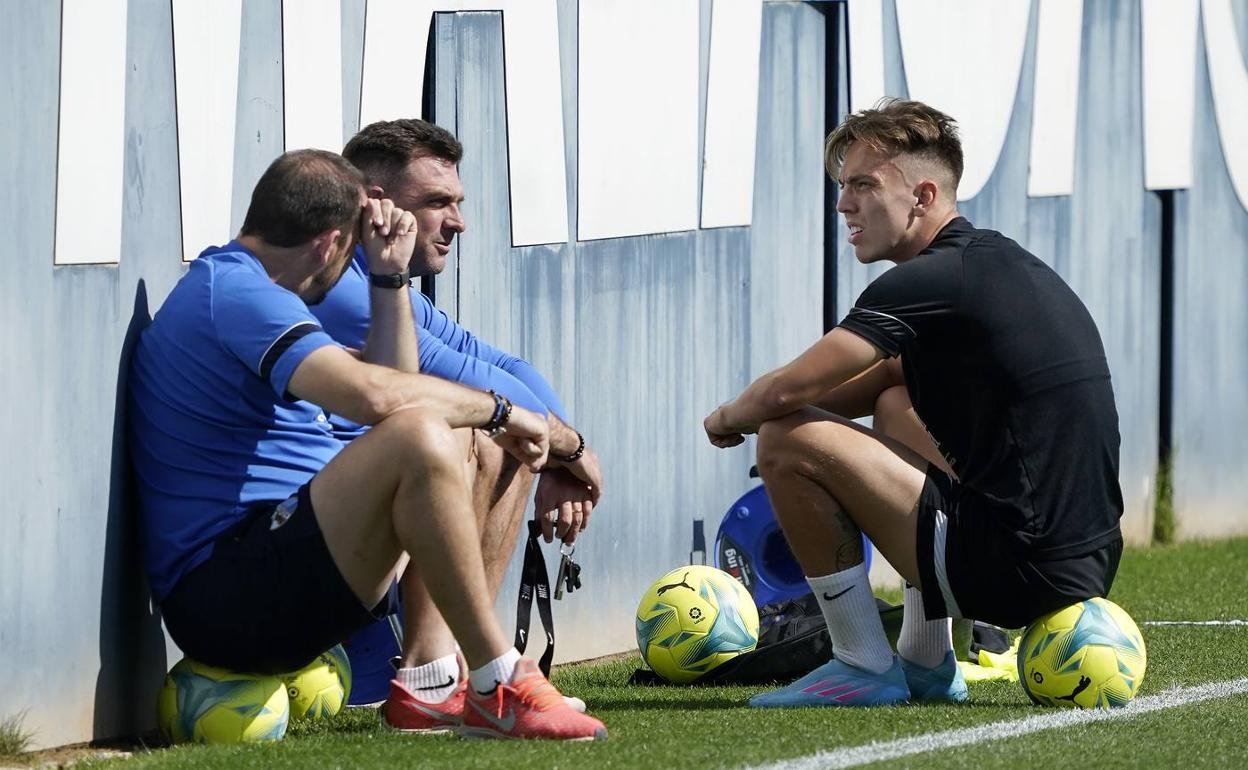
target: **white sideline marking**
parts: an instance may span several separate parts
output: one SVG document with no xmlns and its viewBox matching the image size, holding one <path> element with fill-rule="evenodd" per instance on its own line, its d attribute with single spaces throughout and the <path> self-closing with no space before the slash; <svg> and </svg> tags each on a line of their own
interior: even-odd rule
<svg viewBox="0 0 1248 770">
<path fill-rule="evenodd" d="M 876 742 L 855 747 L 841 748 L 756 767 L 751 770 L 820 770 L 852 767 L 917 754 L 1014 737 L 1041 731 L 1101 721 L 1134 717 L 1155 711 L 1248 693 L 1248 677 L 1170 690 L 1155 695 L 1141 697 L 1124 707 L 1111 710 L 1079 710 L 1063 711 L 1015 720 L 997 722 L 974 727 L 926 734 L 885 742 Z"/>
<path fill-rule="evenodd" d="M 1187 621 L 1143 621 L 1140 625 L 1153 626 L 1248 626 L 1248 620 L 1238 619 L 1233 619 L 1229 620 Z"/>
</svg>

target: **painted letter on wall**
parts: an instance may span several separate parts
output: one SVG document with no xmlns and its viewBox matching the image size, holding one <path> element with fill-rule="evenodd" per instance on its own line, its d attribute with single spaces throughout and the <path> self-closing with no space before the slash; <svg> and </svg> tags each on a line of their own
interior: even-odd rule
<svg viewBox="0 0 1248 770">
<path fill-rule="evenodd" d="M 959 123 L 966 164 L 957 197 L 963 201 L 978 194 L 993 172 L 1006 136 L 1019 80 L 1028 27 L 1029 0 L 896 0 L 898 23 L 909 96 L 950 114 Z"/>
<path fill-rule="evenodd" d="M 512 246 L 567 242 L 568 238 L 567 188 L 557 10 L 554 0 L 369 0 L 367 7 L 360 126 L 380 120 L 421 117 L 426 48 L 432 16 L 435 11 L 501 10 L 504 18 L 508 156 L 510 180 Z"/>
<path fill-rule="evenodd" d="M 58 140 L 54 264 L 118 263 L 120 258 L 122 217 L 127 23 L 127 0 L 62 0 L 59 131 Z"/>
<path fill-rule="evenodd" d="M 750 225 L 752 218 L 755 152 L 758 115 L 759 56 L 761 43 L 762 0 L 715 0 L 712 13 L 701 210 L 701 227 L 706 228 Z"/>
<path fill-rule="evenodd" d="M 848 12 L 850 71 L 850 111 L 855 112 L 870 108 L 886 95 L 884 60 L 882 0 L 851 0 L 847 6 Z"/>
<path fill-rule="evenodd" d="M 578 240 L 587 240 L 696 229 L 698 225 L 697 190 L 699 9 L 697 0 L 596 0 L 579 5 L 578 117 Z"/>
<path fill-rule="evenodd" d="M 1142 0 L 1142 65 L 1145 172 L 1145 184 L 1148 189 L 1185 189 L 1191 187 L 1193 180 L 1193 133 L 1197 31 L 1199 0 Z"/>
<path fill-rule="evenodd" d="M 1203 0 L 1203 24 L 1211 88 L 1223 154 L 1231 181 L 1241 205 L 1248 210 L 1248 143 L 1244 140 L 1245 128 L 1248 124 L 1248 73 L 1236 33 L 1237 28 L 1229 0 Z"/>
<path fill-rule="evenodd" d="M 342 105 L 341 6 L 339 0 L 284 0 L 282 4 L 284 112 L 285 146 L 287 150 L 314 148 L 340 152 L 343 146 Z"/>
<path fill-rule="evenodd" d="M 174 0 L 172 5 L 177 109 L 179 176 L 181 211 L 183 260 L 191 260 L 209 244 L 223 243 L 230 235 L 230 223 L 241 23 L 242 0 Z"/>
<path fill-rule="evenodd" d="M 1082 0 L 1039 0 L 1039 11 L 1028 187 L 1028 194 L 1034 197 L 1072 194 L 1074 185 L 1075 146 L 1079 93 L 1079 79 L 1082 37 Z"/>
</svg>

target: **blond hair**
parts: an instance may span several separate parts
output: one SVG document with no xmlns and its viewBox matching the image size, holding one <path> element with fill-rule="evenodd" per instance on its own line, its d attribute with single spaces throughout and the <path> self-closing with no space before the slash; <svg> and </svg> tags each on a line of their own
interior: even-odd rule
<svg viewBox="0 0 1248 770">
<path fill-rule="evenodd" d="M 825 145 L 825 166 L 831 178 L 838 179 L 848 148 L 859 141 L 868 148 L 891 156 L 909 155 L 937 163 L 952 174 L 952 191 L 956 190 L 963 171 L 963 154 L 956 123 L 950 116 L 919 101 L 886 98 L 877 103 L 875 107 L 851 114 L 828 136 Z"/>
</svg>

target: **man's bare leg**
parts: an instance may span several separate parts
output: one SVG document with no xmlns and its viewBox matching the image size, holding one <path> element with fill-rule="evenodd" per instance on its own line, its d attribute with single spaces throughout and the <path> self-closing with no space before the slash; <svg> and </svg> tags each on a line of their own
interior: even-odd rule
<svg viewBox="0 0 1248 770">
<path fill-rule="evenodd" d="M 465 483 L 470 492 L 479 532 L 488 593 L 491 603 L 495 600 L 513 550 L 534 476 L 479 431 L 455 431 L 464 459 Z M 400 667 L 405 669 L 418 667 L 453 654 L 455 650 L 455 638 L 420 579 L 420 564 L 410 563 L 402 577 L 405 634 Z"/>
<path fill-rule="evenodd" d="M 950 618 L 930 620 L 926 619 L 920 590 L 908 582 L 904 591 L 903 622 L 897 645 L 898 654 L 905 660 L 928 669 L 938 667 L 953 650 Z M 883 391 L 877 399 L 874 414 L 875 429 L 907 445 L 941 470 L 953 476 L 952 470 L 939 452 L 913 408 L 905 387 L 892 387 Z"/>
<path fill-rule="evenodd" d="M 532 491 L 535 475 L 506 453 L 494 442 L 479 432 L 474 434 L 477 463 L 476 479 L 473 488 L 473 505 L 477 512 L 487 584 L 492 600 L 496 599 L 507 567 L 513 554 Z"/>
<path fill-rule="evenodd" d="M 461 647 L 470 667 L 480 667 L 508 651 L 511 644 L 499 625 L 488 594 L 477 526 L 465 477 L 461 444 L 444 421 L 409 409 L 385 420 L 344 449 L 311 483 L 313 507 L 330 552 L 343 577 L 362 602 L 371 607 L 379 602 L 403 564 L 404 552 L 419 566 L 424 585 Z"/>
<path fill-rule="evenodd" d="M 912 583 L 919 580 L 915 551 L 915 517 L 927 462 L 900 442 L 820 410 L 809 408 L 763 425 L 759 433 L 758 464 L 775 512 L 816 596 L 828 624 L 838 662 L 870 674 L 883 675 L 896 667 L 878 614 L 864 563 L 861 534 L 864 529 L 888 560 Z M 881 702 L 904 700 L 908 695 L 899 672 L 891 675 L 891 684 Z M 764 702 L 757 705 L 799 705 Z"/>
<path fill-rule="evenodd" d="M 409 562 L 401 578 L 404 635 L 399 666 L 401 681 L 412 687 L 425 687 L 446 681 L 443 670 L 448 671 L 457 681 L 463 673 L 455 659 L 456 643 L 454 635 L 436 606 L 421 577 L 421 565 L 416 562 Z M 471 495 L 477 471 L 476 456 L 473 443 L 475 431 L 468 429 L 454 430 L 463 473 L 464 489 Z M 441 660 L 437 669 L 409 676 L 406 682 L 403 672 Z M 428 691 L 424 693 L 430 701 L 438 701 L 451 693 L 454 681 L 442 692 Z"/>
</svg>

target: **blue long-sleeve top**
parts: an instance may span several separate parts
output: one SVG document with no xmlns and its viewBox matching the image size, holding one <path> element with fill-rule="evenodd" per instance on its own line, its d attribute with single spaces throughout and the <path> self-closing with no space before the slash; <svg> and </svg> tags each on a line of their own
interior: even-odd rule
<svg viewBox="0 0 1248 770">
<path fill-rule="evenodd" d="M 411 295 L 419 346 L 420 372 L 482 390 L 494 390 L 518 405 L 544 415 L 552 413 L 567 423 L 566 412 L 554 389 L 536 369 L 526 361 L 489 345 L 458 324 L 417 289 L 412 288 Z M 311 308 L 327 333 L 339 343 L 357 349 L 362 348 L 367 338 L 370 321 L 369 284 L 366 257 L 358 246 L 355 258 L 344 275 L 322 302 Z M 361 432 L 363 428 L 336 415 L 332 421 L 345 437 Z"/>
</svg>

